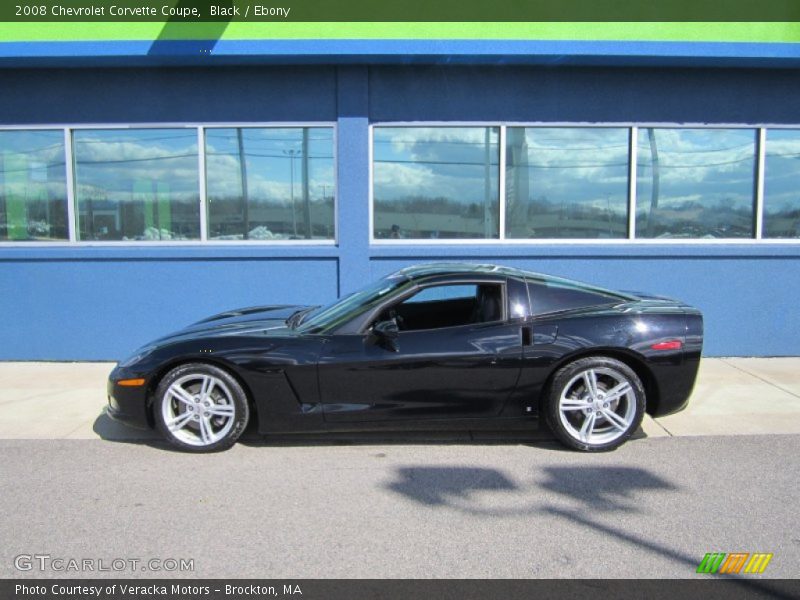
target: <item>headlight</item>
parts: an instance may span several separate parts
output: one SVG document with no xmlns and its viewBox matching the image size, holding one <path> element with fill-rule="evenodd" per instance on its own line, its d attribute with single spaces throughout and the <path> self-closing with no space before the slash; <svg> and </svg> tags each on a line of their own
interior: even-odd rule
<svg viewBox="0 0 800 600">
<path fill-rule="evenodd" d="M 155 350 L 157 346 L 146 346 L 139 349 L 132 355 L 120 362 L 119 365 L 121 367 L 128 367 L 139 361 L 144 358 Z"/>
</svg>

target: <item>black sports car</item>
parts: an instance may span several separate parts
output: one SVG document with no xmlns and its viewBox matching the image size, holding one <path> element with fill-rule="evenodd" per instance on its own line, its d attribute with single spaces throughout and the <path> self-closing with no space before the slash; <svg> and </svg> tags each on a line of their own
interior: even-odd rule
<svg viewBox="0 0 800 600">
<path fill-rule="evenodd" d="M 683 409 L 694 385 L 702 348 L 702 315 L 696 308 L 662 297 L 611 291 L 571 281 L 500 266 L 463 264 L 429 264 L 401 270 L 325 307 L 263 306 L 220 313 L 145 346 L 113 369 L 108 384 L 109 416 L 134 426 L 157 427 L 170 442 L 189 451 L 211 451 L 230 447 L 253 418 L 260 433 L 359 431 L 370 429 L 475 429 L 508 425 L 534 427 L 543 415 L 556 437 L 569 447 L 587 451 L 611 450 L 623 443 L 639 426 L 645 412 L 659 417 Z"/>
</svg>

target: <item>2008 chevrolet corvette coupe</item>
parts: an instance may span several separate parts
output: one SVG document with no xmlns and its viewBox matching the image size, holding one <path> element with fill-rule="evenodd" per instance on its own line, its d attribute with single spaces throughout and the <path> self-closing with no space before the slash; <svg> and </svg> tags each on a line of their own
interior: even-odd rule
<svg viewBox="0 0 800 600">
<path fill-rule="evenodd" d="M 639 426 L 646 411 L 658 417 L 683 409 L 694 385 L 702 348 L 702 314 L 694 307 L 662 297 L 615 291 L 496 265 L 433 264 L 405 268 L 325 307 L 263 306 L 220 313 L 145 346 L 114 369 L 108 382 L 109 416 L 132 425 L 157 428 L 172 444 L 191 451 L 212 451 L 231 447 L 252 419 L 261 433 L 358 431 L 366 430 L 473 429 L 502 426 L 533 427 L 544 418 L 557 438 L 567 446 L 584 451 L 610 450 L 625 442 Z"/>
</svg>

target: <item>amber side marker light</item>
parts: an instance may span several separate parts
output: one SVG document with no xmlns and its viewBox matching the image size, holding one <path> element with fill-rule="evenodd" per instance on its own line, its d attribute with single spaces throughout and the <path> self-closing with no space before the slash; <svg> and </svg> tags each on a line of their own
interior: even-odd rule
<svg viewBox="0 0 800 600">
<path fill-rule="evenodd" d="M 659 351 L 660 350 L 677 350 L 682 348 L 682 342 L 678 340 L 672 340 L 653 344 L 651 347 L 651 349 Z"/>
<path fill-rule="evenodd" d="M 146 379 L 140 378 L 135 379 L 127 379 L 116 381 L 117 385 L 129 387 L 135 387 L 144 385 Z"/>
</svg>

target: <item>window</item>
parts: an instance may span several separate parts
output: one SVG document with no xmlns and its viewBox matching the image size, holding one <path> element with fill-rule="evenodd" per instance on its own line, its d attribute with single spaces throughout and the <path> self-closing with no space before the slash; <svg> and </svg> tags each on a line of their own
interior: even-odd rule
<svg viewBox="0 0 800 600">
<path fill-rule="evenodd" d="M 765 158 L 763 238 L 800 238 L 800 130 L 767 130 L 766 135 L 766 147 Z"/>
<path fill-rule="evenodd" d="M 461 239 L 499 238 L 499 127 L 380 127 L 373 130 L 373 157 L 374 237 L 388 239 Z"/>
<path fill-rule="evenodd" d="M 175 129 L 132 129 L 74 130 L 73 137 L 75 172 L 75 194 L 78 218 L 78 239 L 83 240 L 146 241 L 181 240 L 198 240 L 200 236 L 197 130 L 193 128 Z"/>
<path fill-rule="evenodd" d="M 511 238 L 625 238 L 628 234 L 628 178 L 629 132 L 628 128 L 508 127 L 506 138 L 506 237 Z"/>
<path fill-rule="evenodd" d="M 757 131 L 750 129 L 672 129 L 642 128 L 638 130 L 636 238 L 746 238 L 754 236 L 754 199 Z"/>
<path fill-rule="evenodd" d="M 56 241 L 83 242 L 139 242 L 221 240 L 335 240 L 335 202 L 334 127 L 200 127 L 70 127 L 30 130 L 12 128 L 0 131 L 0 242 Z M 74 197 L 74 214 L 68 201 Z"/>
<path fill-rule="evenodd" d="M 333 128 L 208 128 L 205 135 L 206 181 L 208 204 L 209 240 L 334 239 L 334 193 Z"/>
<path fill-rule="evenodd" d="M 68 239 L 65 154 L 63 130 L 16 130 L 12 131 L 0 131 L 0 241 L 47 241 Z"/>
<path fill-rule="evenodd" d="M 528 286 L 533 315 L 539 315 L 594 306 L 608 305 L 626 301 L 625 297 L 602 290 L 571 283 L 567 281 L 551 280 L 542 280 L 540 281 L 529 281 Z"/>
<path fill-rule="evenodd" d="M 466 284 L 462 285 L 444 285 L 425 288 L 404 302 L 411 303 L 419 303 L 458 299 L 474 299 L 476 296 L 476 284 Z"/>
<path fill-rule="evenodd" d="M 406 300 L 384 311 L 378 320 L 396 319 L 400 331 L 416 331 L 499 321 L 503 319 L 503 301 L 502 286 L 498 284 L 446 284 L 425 288 Z"/>
<path fill-rule="evenodd" d="M 426 241 L 462 239 L 539 240 L 580 239 L 621 240 L 800 238 L 800 196 L 792 197 L 793 182 L 800 174 L 800 131 L 726 127 L 500 126 L 495 127 L 419 126 L 384 125 L 373 127 L 373 180 L 373 240 L 404 239 Z M 755 214 L 761 174 L 765 183 L 763 213 Z M 758 172 L 761 151 L 765 156 L 764 173 Z M 759 135 L 766 135 L 766 144 L 758 145 Z M 498 138 L 504 144 L 498 157 Z M 497 199 L 503 191 L 502 205 Z"/>
<path fill-rule="evenodd" d="M 417 242 L 579 240 L 734 240 L 765 239 L 800 240 L 800 128 L 651 127 L 506 125 L 489 126 L 413 126 L 388 125 L 372 126 L 372 239 Z M 336 239 L 334 127 L 327 123 L 308 126 L 245 126 L 211 126 L 14 128 L 0 129 L 0 243 L 58 242 L 261 241 L 327 242 Z"/>
</svg>

